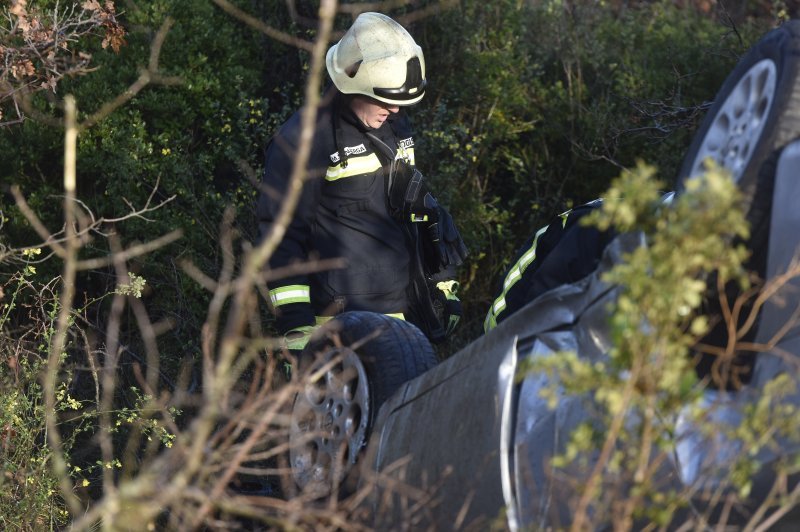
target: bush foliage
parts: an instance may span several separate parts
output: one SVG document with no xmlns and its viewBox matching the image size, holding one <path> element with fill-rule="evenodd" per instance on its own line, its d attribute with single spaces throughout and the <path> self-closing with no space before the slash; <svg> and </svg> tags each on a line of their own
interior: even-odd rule
<svg viewBox="0 0 800 532">
<path fill-rule="evenodd" d="M 598 196 L 613 176 L 640 157 L 660 168 L 662 175 L 674 174 L 691 133 L 719 84 L 760 28 L 747 21 L 734 28 L 708 16 L 663 1 L 616 9 L 580 2 L 570 6 L 555 1 L 531 4 L 507 0 L 489 3 L 469 2 L 408 25 L 426 52 L 430 89 L 427 98 L 411 112 L 419 135 L 420 166 L 455 215 L 473 255 L 462 273 L 462 293 L 470 319 L 462 343 L 478 334 L 480 318 L 515 247 L 552 214 Z M 158 0 L 131 5 L 120 17 L 129 34 L 119 54 L 96 54 L 97 72 L 60 82 L 59 94 L 73 93 L 84 117 L 124 90 L 136 79 L 138 70 L 147 64 L 153 32 L 168 16 L 175 20 L 163 47 L 160 66 L 165 74 L 181 78 L 180 85 L 148 87 L 128 104 L 80 136 L 78 196 L 96 216 L 112 218 L 155 195 L 155 201 L 175 197 L 168 207 L 117 229 L 124 241 L 133 242 L 180 227 L 185 235 L 179 244 L 139 265 L 148 282 L 150 307 L 177 322 L 173 334 L 176 347 L 190 347 L 198 336 L 196 316 L 207 306 L 202 293 L 178 271 L 179 259 L 192 259 L 207 273 L 220 268 L 215 243 L 223 208 L 234 205 L 238 227 L 250 241 L 256 237 L 251 208 L 264 145 L 275 128 L 298 106 L 308 54 L 259 35 L 209 3 Z M 52 207 L 61 190 L 61 134 L 58 129 L 30 120 L 0 131 L 0 174 L 5 184 L 17 184 L 49 227 L 58 227 L 60 212 Z M 311 32 L 290 21 L 281 2 L 240 3 L 272 25 L 307 37 Z M 32 243 L 32 231 L 4 197 L 6 246 Z M 85 279 L 94 296 L 109 291 L 107 276 L 95 271 Z M 43 97 L 35 101 L 44 112 L 60 115 L 55 103 Z"/>
<path fill-rule="evenodd" d="M 253 207 L 264 147 L 275 130 L 299 104 L 309 64 L 309 53 L 263 36 L 209 2 L 152 0 L 127 3 L 117 19 L 127 33 L 118 53 L 105 53 L 102 37 L 93 34 L 70 46 L 93 57 L 94 71 L 59 80 L 57 91 L 40 91 L 30 97 L 36 116 L 0 130 L 0 318 L 0 404 L 6 405 L 0 436 L 7 480 L 0 487 L 0 514 L 24 499 L 37 524 L 60 521 L 64 506 L 55 495 L 56 479 L 39 474 L 33 497 L 19 486 L 19 475 L 36 476 L 48 456 L 14 454 L 23 445 L 43 445 L 45 428 L 36 373 L 48 349 L 40 346 L 55 317 L 40 312 L 43 289 L 57 293 L 61 264 L 47 253 L 32 255 L 42 242 L 12 198 L 11 186 L 18 187 L 30 208 L 54 234 L 63 235 L 63 130 L 44 119 L 63 117 L 62 95 L 75 95 L 81 121 L 130 88 L 150 60 L 153 40 L 164 21 L 172 21 L 159 58 L 159 73 L 180 82 L 148 85 L 129 102 L 78 135 L 77 195 L 85 216 L 106 220 L 94 226 L 79 254 L 81 259 L 99 258 L 180 229 L 180 240 L 128 262 L 150 319 L 159 331 L 159 386 L 171 390 L 179 379 L 197 385 L 202 357 L 203 326 L 213 295 L 185 272 L 187 262 L 213 280 L 224 270 L 227 250 L 218 244 L 226 209 L 238 241 L 229 251 L 238 256 L 256 240 Z M 612 178 L 641 158 L 660 168 L 661 175 L 674 175 L 693 131 L 726 74 L 752 41 L 776 21 L 771 17 L 734 19 L 666 1 L 625 4 L 462 0 L 419 20 L 411 17 L 407 25 L 425 51 L 430 90 L 411 114 L 418 135 L 418 163 L 456 219 L 472 255 L 460 273 L 467 323 L 445 349 L 445 356 L 476 337 L 500 275 L 518 245 L 554 213 L 602 194 Z M 63 354 L 65 371 L 59 378 L 63 410 L 95 400 L 97 376 L 74 352 L 105 346 L 118 275 L 112 264 L 78 273 L 75 319 L 85 336 L 72 336 Z M 119 383 L 113 407 L 146 427 L 154 419 L 134 371 L 145 363 L 148 340 L 140 338 L 134 306 L 120 316 Z M 64 446 L 73 480 L 87 483 L 79 496 L 92 497 L 91 484 L 110 464 L 99 463 L 89 418 L 64 416 L 69 437 Z M 240 0 L 235 4 L 273 28 L 309 40 L 316 32 L 305 20 L 316 16 L 317 2 L 296 2 L 289 14 L 283 1 Z M 167 419 L 151 430 L 170 442 Z M 401 21 L 413 10 L 399 6 L 393 14 Z M 264 307 L 257 315 L 269 331 L 270 316 Z M 157 208 L 121 219 L 144 204 Z M 341 14 L 336 27 L 346 29 L 351 19 Z M 82 441 L 81 452 L 71 457 L 73 441 Z M 416 11 L 438 3 L 415 2 Z"/>
<path fill-rule="evenodd" d="M 639 157 L 658 167 L 661 175 L 674 176 L 691 135 L 725 76 L 758 33 L 757 26 L 745 24 L 736 31 L 716 20 L 665 2 L 644 3 L 635 8 L 600 8 L 596 4 L 549 2 L 532 4 L 510 1 L 476 3 L 429 20 L 421 30 L 424 48 L 436 51 L 426 57 L 433 86 L 431 96 L 416 115 L 423 134 L 422 154 L 432 154 L 436 165 L 422 169 L 449 195 L 444 202 L 452 206 L 474 253 L 465 281 L 474 310 L 484 314 L 498 278 L 518 245 L 554 214 L 599 196 L 622 168 L 632 168 Z"/>
</svg>

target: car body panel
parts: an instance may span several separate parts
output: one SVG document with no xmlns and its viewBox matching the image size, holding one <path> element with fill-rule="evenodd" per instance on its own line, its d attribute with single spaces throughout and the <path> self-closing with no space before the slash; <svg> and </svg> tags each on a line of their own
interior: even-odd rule
<svg viewBox="0 0 800 532">
<path fill-rule="evenodd" d="M 613 288 L 599 281 L 599 273 L 575 285 L 566 285 L 548 292 L 500 324 L 493 330 L 438 366 L 406 384 L 381 408 L 362 467 L 385 473 L 397 468 L 393 475 L 407 484 L 430 493 L 432 499 L 428 503 L 434 526 L 452 528 L 454 523 L 478 526 L 501 516 L 509 502 L 515 497 L 516 481 L 511 463 L 517 451 L 509 443 L 516 428 L 509 424 L 516 419 L 517 387 L 513 380 L 517 365 L 516 355 L 518 344 L 528 350 L 537 332 L 554 331 L 536 340 L 554 349 L 574 349 L 573 335 L 556 332 L 573 325 L 588 304 L 607 295 Z M 607 251 L 605 261 L 610 267 L 625 249 L 629 250 L 639 244 L 639 236 L 629 235 L 614 241 Z M 381 494 L 376 492 L 371 502 L 375 517 L 395 523 L 402 516 L 389 514 L 380 507 Z M 585 337 L 596 341 L 600 336 L 591 331 Z M 405 505 L 398 500 L 395 509 Z M 361 479 L 370 478 L 365 471 Z M 403 462 L 411 452 L 411 460 Z M 517 505 L 510 504 L 512 513 Z"/>
<path fill-rule="evenodd" d="M 581 422 L 592 420 L 592 397 L 564 395 L 553 410 L 541 399 L 540 390 L 552 383 L 542 374 L 527 374 L 520 384 L 513 381 L 520 360 L 573 350 L 583 358 L 606 360 L 611 346 L 607 318 L 618 289 L 603 282 L 600 275 L 619 261 L 624 253 L 644 243 L 641 235 L 625 234 L 611 242 L 597 271 L 579 282 L 548 291 L 440 365 L 403 386 L 381 409 L 362 464 L 362 483 L 382 477 L 365 503 L 377 528 L 386 529 L 416 513 L 415 526 L 443 529 L 480 529 L 500 518 L 511 530 L 567 526 L 571 518 L 575 484 L 555 481 L 547 465 L 553 456 L 564 451 L 571 431 Z M 751 383 L 738 392 L 705 391 L 704 404 L 712 421 L 736 427 L 744 410 L 757 401 L 767 383 L 783 372 L 798 380 L 797 359 L 780 353 L 800 354 L 800 339 L 796 322 L 786 326 L 788 318 L 800 307 L 800 285 L 795 278 L 763 309 L 756 340 L 766 344 L 778 333 L 789 333 L 768 352 L 759 354 Z M 678 422 L 677 450 L 657 472 L 663 488 L 714 487 L 726 476 L 731 457 L 741 445 L 717 433 L 710 436 L 686 416 Z M 771 278 L 786 271 L 800 247 L 800 210 L 795 206 L 800 195 L 800 183 L 795 174 L 800 165 L 800 141 L 796 141 L 783 151 L 776 175 L 767 272 Z M 765 467 L 754 478 L 755 487 L 764 491 L 775 479 L 769 467 L 786 453 L 797 453 L 797 440 L 785 440 L 783 448 L 762 451 L 758 458 Z M 588 477 L 586 466 L 558 471 L 578 479 Z M 800 386 L 782 399 L 787 405 L 800 406 Z M 702 510 L 702 502 L 697 502 L 691 510 Z"/>
</svg>

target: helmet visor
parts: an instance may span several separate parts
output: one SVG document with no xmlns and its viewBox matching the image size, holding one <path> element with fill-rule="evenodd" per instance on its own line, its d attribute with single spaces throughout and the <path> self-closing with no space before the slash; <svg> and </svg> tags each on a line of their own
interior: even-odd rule
<svg viewBox="0 0 800 532">
<path fill-rule="evenodd" d="M 417 99 L 423 95 L 426 87 L 426 81 L 422 75 L 422 69 L 419 57 L 413 57 L 407 61 L 407 71 L 404 84 L 399 87 L 393 88 L 373 87 L 374 96 L 387 99 L 401 101 Z"/>
</svg>

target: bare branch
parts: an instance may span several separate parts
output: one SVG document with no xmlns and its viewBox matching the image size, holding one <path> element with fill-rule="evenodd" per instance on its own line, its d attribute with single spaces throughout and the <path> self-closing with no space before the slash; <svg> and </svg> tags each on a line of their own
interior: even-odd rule
<svg viewBox="0 0 800 532">
<path fill-rule="evenodd" d="M 54 240 L 52 235 L 37 216 L 28 205 L 18 186 L 15 185 L 11 187 L 11 192 L 15 199 L 17 206 L 42 240 L 44 245 L 49 246 L 59 257 L 64 258 L 66 254 L 64 247 L 57 241 Z"/>
<path fill-rule="evenodd" d="M 88 129 L 103 119 L 137 95 L 145 87 L 151 83 L 169 85 L 180 84 L 180 79 L 176 77 L 165 77 L 160 74 L 158 68 L 159 57 L 164 40 L 173 22 L 171 18 L 167 17 L 159 29 L 151 45 L 149 64 L 147 69 L 141 71 L 138 79 L 125 91 L 109 102 L 104 103 L 98 111 L 83 121 L 80 125 L 81 130 Z"/>
<path fill-rule="evenodd" d="M 0 126 L 22 122 L 26 115 L 42 117 L 50 124 L 51 119 L 42 116 L 33 109 L 28 100 L 31 94 L 42 91 L 55 94 L 59 81 L 65 77 L 83 75 L 95 69 L 90 67 L 91 55 L 77 50 L 76 44 L 89 35 L 103 36 L 102 48 L 110 47 L 116 52 L 124 43 L 125 29 L 117 22 L 114 4 L 111 0 L 104 2 L 86 2 L 81 6 L 73 2 L 64 7 L 58 4 L 47 15 L 35 6 L 29 6 L 24 2 L 14 2 L 11 7 L 3 9 L 4 16 L 0 30 L 0 104 L 11 102 L 17 118 L 1 122 Z M 4 118 L 0 107 L 0 121 Z"/>
<path fill-rule="evenodd" d="M 176 196 L 171 196 L 152 207 L 151 203 L 158 188 L 159 180 L 151 192 L 144 206 L 137 210 L 125 199 L 132 211 L 123 216 L 115 218 L 103 218 L 95 219 L 93 214 L 83 202 L 74 197 L 71 201 L 84 207 L 92 221 L 80 230 L 75 232 L 75 236 L 81 239 L 90 232 L 95 232 L 104 236 L 108 236 L 99 229 L 104 225 L 110 223 L 116 223 L 135 218 L 149 220 L 143 215 L 161 208 L 168 203 L 174 200 Z M 65 227 L 55 233 L 50 232 L 28 205 L 18 186 L 11 186 L 11 192 L 19 209 L 43 241 L 40 245 L 27 247 L 50 247 L 56 255 L 62 258 L 66 255 L 62 245 L 67 239 L 58 235 L 65 233 Z M 176 239 L 165 235 L 166 240 L 157 239 L 156 247 L 138 247 L 130 249 L 126 259 L 149 252 Z M 110 259 L 101 258 L 80 263 L 79 269 L 99 268 L 111 264 Z M 169 235 L 180 237 L 174 232 Z"/>
<path fill-rule="evenodd" d="M 142 256 L 162 247 L 179 239 L 183 234 L 182 230 L 174 230 L 160 237 L 142 244 L 134 246 L 125 250 L 121 250 L 116 254 L 110 255 L 112 256 L 93 259 L 87 259 L 76 263 L 76 268 L 80 270 L 86 270 L 95 269 L 107 266 L 114 263 L 117 258 L 121 260 L 126 261 L 138 256 Z"/>
<path fill-rule="evenodd" d="M 294 37 L 286 33 L 273 28 L 262 21 L 250 15 L 232 4 L 227 0 L 212 0 L 215 4 L 228 14 L 269 37 L 277 41 L 309 52 L 313 51 L 314 45 L 306 40 Z"/>
<path fill-rule="evenodd" d="M 67 236 L 64 251 L 64 267 L 62 275 L 62 289 L 56 328 L 48 356 L 47 371 L 43 380 L 43 391 L 46 408 L 46 419 L 48 440 L 52 449 L 52 466 L 59 480 L 61 492 L 71 512 L 75 515 L 81 510 L 69 476 L 63 453 L 63 447 L 56 415 L 56 381 L 59 370 L 62 352 L 66 349 L 68 331 L 75 292 L 76 265 L 79 242 L 73 230 L 75 224 L 73 196 L 74 197 L 75 150 L 78 131 L 76 120 L 76 111 L 74 99 L 68 96 L 65 100 L 66 107 L 65 124 L 65 193 L 64 208 Z"/>
<path fill-rule="evenodd" d="M 325 260 L 311 261 L 266 271 L 259 273 L 256 282 L 262 284 L 273 280 L 282 279 L 289 275 L 304 274 L 344 268 L 346 265 L 342 259 L 327 259 Z M 237 286 L 237 282 L 230 282 L 222 284 L 208 276 L 189 260 L 184 260 L 180 262 L 181 268 L 191 277 L 207 290 L 212 291 L 221 290 L 228 295 L 232 294 Z"/>
</svg>

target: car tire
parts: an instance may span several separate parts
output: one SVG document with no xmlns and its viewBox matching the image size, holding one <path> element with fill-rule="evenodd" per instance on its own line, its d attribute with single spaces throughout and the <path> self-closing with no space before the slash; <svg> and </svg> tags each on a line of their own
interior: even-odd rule
<svg viewBox="0 0 800 532">
<path fill-rule="evenodd" d="M 790 21 L 768 33 L 749 49 L 728 76 L 715 97 L 715 101 L 694 137 L 682 164 L 676 189 L 680 193 L 685 187 L 686 181 L 704 171 L 704 161 L 709 157 L 729 171 L 742 193 L 745 214 L 750 226 L 750 236 L 746 243 L 751 253 L 744 267 L 764 279 L 766 275 L 772 201 L 778 160 L 784 147 L 800 136 L 800 21 Z M 697 357 L 696 370 L 699 378 L 710 381 L 713 386 L 736 389 L 750 381 L 756 358 L 753 352 L 736 352 L 732 360 L 701 351 Z M 720 298 L 711 279 L 703 313 L 715 318 L 713 328 L 698 342 L 723 348 L 729 344 L 728 328 L 722 317 Z M 732 303 L 740 294 L 738 286 L 732 282 L 725 287 L 727 300 Z M 751 302 L 745 302 L 739 323 L 743 323 L 752 308 Z M 739 341 L 752 342 L 758 326 L 752 328 Z"/>
<path fill-rule="evenodd" d="M 344 313 L 331 320 L 317 330 L 301 356 L 300 373 L 306 380 L 294 402 L 290 425 L 290 462 L 292 477 L 304 494 L 316 498 L 327 496 L 337 489 L 347 476 L 349 485 L 354 484 L 355 464 L 373 426 L 380 407 L 400 386 L 436 365 L 438 360 L 431 344 L 417 327 L 405 321 L 377 313 L 357 311 Z"/>
<path fill-rule="evenodd" d="M 744 208 L 751 227 L 750 243 L 753 256 L 749 265 L 751 270 L 764 275 L 774 181 L 778 158 L 782 149 L 800 135 L 800 21 L 790 21 L 766 34 L 744 55 L 728 76 L 715 97 L 715 101 L 695 135 L 682 163 L 677 186 L 679 193 L 684 187 L 685 181 L 702 172 L 705 160 L 708 156 L 730 171 L 743 194 Z"/>
</svg>

